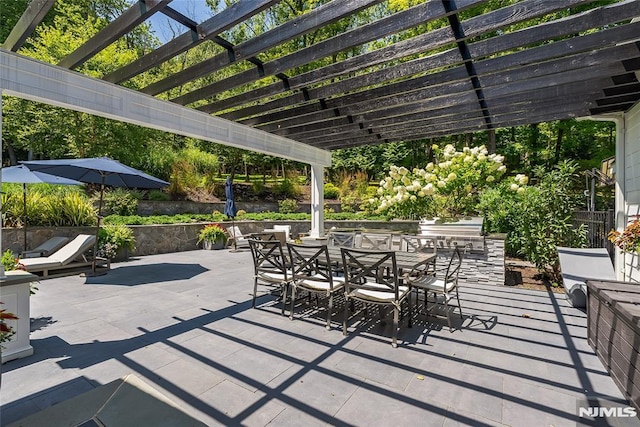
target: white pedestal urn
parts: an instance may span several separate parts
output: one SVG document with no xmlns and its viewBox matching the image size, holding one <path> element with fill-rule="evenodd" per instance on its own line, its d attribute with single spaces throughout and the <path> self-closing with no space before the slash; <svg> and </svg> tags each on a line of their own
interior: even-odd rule
<svg viewBox="0 0 640 427">
<path fill-rule="evenodd" d="M 13 328 L 15 333 L 9 341 L 1 344 L 1 363 L 20 358 L 32 355 L 34 351 L 30 343 L 30 283 L 39 279 L 36 275 L 20 270 L 6 272 L 6 279 L 0 279 L 0 300 L 3 304 L 0 307 L 8 312 L 15 314 L 19 318 L 16 320 L 6 320 L 7 325 Z"/>
</svg>

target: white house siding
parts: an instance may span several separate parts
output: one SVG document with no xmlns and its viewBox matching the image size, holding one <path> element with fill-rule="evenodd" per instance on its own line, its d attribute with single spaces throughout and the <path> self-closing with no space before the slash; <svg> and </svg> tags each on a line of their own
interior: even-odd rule
<svg viewBox="0 0 640 427">
<path fill-rule="evenodd" d="M 625 178 L 625 212 L 627 222 L 634 219 L 634 215 L 640 214 L 640 104 L 637 104 L 630 112 L 625 115 Z M 629 281 L 640 282 L 640 270 L 638 267 L 640 259 L 637 255 L 626 254 L 624 259 L 623 274 L 625 280 Z"/>
</svg>

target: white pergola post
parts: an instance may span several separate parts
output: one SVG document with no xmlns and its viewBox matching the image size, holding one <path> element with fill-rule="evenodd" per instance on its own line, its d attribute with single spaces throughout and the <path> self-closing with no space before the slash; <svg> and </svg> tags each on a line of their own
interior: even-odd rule
<svg viewBox="0 0 640 427">
<path fill-rule="evenodd" d="M 0 190 L 2 186 L 2 165 L 3 159 L 2 154 L 3 148 L 2 127 L 2 123 L 3 113 L 2 108 L 3 104 L 2 99 L 2 91 L 0 88 Z M 0 215 L 0 257 L 3 252 L 2 237 L 2 230 L 3 226 L 2 215 Z M 0 263 L 0 279 L 4 279 L 6 277 L 4 267 L 2 263 Z M 2 199 L 0 196 L 0 214 L 2 211 Z"/>
<path fill-rule="evenodd" d="M 626 137 L 625 118 L 622 114 L 614 119 L 616 126 L 616 149 L 615 168 L 616 172 L 615 193 L 615 229 L 622 232 L 627 224 L 626 209 L 626 198 L 625 194 L 626 174 L 625 137 Z M 625 280 L 625 255 L 616 248 L 614 268 L 616 273 L 616 279 L 621 281 Z"/>
<path fill-rule="evenodd" d="M 311 225 L 310 236 L 316 238 L 324 236 L 324 182 L 324 166 L 316 164 L 311 164 Z"/>
<path fill-rule="evenodd" d="M 614 226 L 616 230 L 622 232 L 627 225 L 625 187 L 626 177 L 625 136 L 626 138 L 625 121 L 625 117 L 624 113 L 613 113 L 611 114 L 587 117 L 587 119 L 597 121 L 606 121 L 615 122 L 616 128 L 615 175 L 616 173 L 615 188 L 615 213 Z M 621 281 L 625 280 L 625 254 L 620 252 L 619 248 L 614 248 L 615 253 L 614 264 L 616 279 Z"/>
</svg>

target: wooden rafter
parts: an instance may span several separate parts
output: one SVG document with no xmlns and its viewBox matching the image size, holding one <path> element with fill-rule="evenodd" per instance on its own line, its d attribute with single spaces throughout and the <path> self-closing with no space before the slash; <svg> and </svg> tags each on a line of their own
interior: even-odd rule
<svg viewBox="0 0 640 427">
<path fill-rule="evenodd" d="M 483 0 L 429 0 L 279 57 L 265 59 L 262 54 L 274 50 L 300 37 L 378 4 L 383 0 L 332 0 L 237 45 L 222 37 L 225 32 L 277 4 L 282 0 L 240 0 L 199 24 L 169 7 L 170 0 L 138 0 L 130 8 L 58 64 L 63 67 L 75 68 L 145 21 L 151 14 L 160 12 L 189 28 L 185 33 L 104 77 L 107 82 L 121 84 L 140 74 L 153 69 L 207 40 L 220 45 L 224 51 L 140 89 L 143 94 L 158 95 L 189 82 L 191 88 L 203 84 L 195 80 L 207 77 L 210 83 L 171 99 L 175 105 L 198 104 L 197 110 L 316 147 L 330 149 L 434 137 L 557 119 L 626 110 L 640 100 L 640 23 L 630 19 L 640 15 L 640 0 L 622 0 L 603 6 L 592 0 L 524 0 L 481 13 L 479 7 L 495 7 Z M 33 0 L 2 47 L 17 51 L 55 0 Z M 373 43 L 418 28 L 417 35 L 374 50 Z M 243 61 L 250 63 L 249 69 L 215 81 L 217 73 Z M 341 52 L 362 49 L 344 60 L 336 60 Z M 318 60 L 332 57 L 335 62 L 317 67 Z M 533 19 L 543 22 L 527 26 Z M 563 19 L 553 16 L 562 10 Z M 426 26 L 438 27 L 426 32 Z"/>
</svg>

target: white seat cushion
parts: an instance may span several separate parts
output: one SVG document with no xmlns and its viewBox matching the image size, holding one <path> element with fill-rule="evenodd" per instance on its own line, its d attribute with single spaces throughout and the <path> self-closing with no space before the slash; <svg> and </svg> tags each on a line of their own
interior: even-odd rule
<svg viewBox="0 0 640 427">
<path fill-rule="evenodd" d="M 273 272 L 261 272 L 257 275 L 262 279 L 273 283 L 280 283 L 290 279 L 291 275 L 289 273 L 285 278 L 285 275 L 281 273 Z"/>
<path fill-rule="evenodd" d="M 371 282 L 367 282 L 368 287 L 378 288 L 381 290 L 367 289 L 361 289 L 357 288 L 350 291 L 350 296 L 360 299 L 378 302 L 385 302 L 392 303 L 395 299 L 395 294 L 387 285 Z M 399 299 L 401 300 L 409 291 L 409 286 L 399 286 Z"/>
<path fill-rule="evenodd" d="M 451 291 L 455 286 L 455 282 L 446 282 L 446 286 L 444 281 L 440 279 L 430 281 L 426 281 L 417 285 L 416 286 L 424 289 L 428 291 L 434 291 L 444 293 Z"/>
<path fill-rule="evenodd" d="M 318 280 L 308 279 L 300 279 L 296 281 L 297 285 L 305 288 L 323 291 L 327 291 L 331 290 L 330 283 L 326 281 L 324 276 L 317 274 L 318 275 L 310 276 Z M 333 277 L 333 290 L 341 289 L 344 285 L 344 278 L 340 277 Z"/>
<path fill-rule="evenodd" d="M 54 267 L 58 267 L 62 265 L 61 261 L 49 258 L 50 257 L 37 257 L 35 258 L 28 258 L 19 260 L 20 264 L 24 265 L 27 271 L 37 271 Z"/>
</svg>

